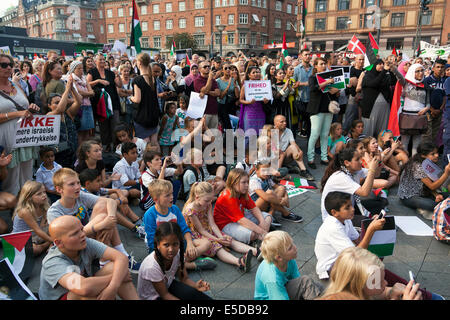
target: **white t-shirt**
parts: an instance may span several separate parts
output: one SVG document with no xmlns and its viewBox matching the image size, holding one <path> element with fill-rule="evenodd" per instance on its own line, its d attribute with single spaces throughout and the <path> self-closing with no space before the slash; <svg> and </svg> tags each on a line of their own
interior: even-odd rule
<svg viewBox="0 0 450 320">
<path fill-rule="evenodd" d="M 329 215 L 325 208 L 324 201 L 329 192 L 338 191 L 351 194 L 352 196 L 352 202 L 354 206 L 355 204 L 353 194 L 361 187 L 360 180 L 366 177 L 368 170 L 364 168 L 353 175 L 353 179 L 342 171 L 338 171 L 332 174 L 327 181 L 323 190 L 321 200 L 321 206 L 322 220 L 324 221 Z"/>
<path fill-rule="evenodd" d="M 145 172 L 144 171 L 141 177 L 142 179 L 142 185 L 143 185 L 147 188 L 148 188 L 150 183 L 154 180 L 158 179 L 159 175 L 160 175 L 161 171 L 159 171 L 158 170 L 157 175 L 155 175 L 147 168 Z M 165 171 L 164 177 L 167 177 L 174 176 L 176 169 L 174 168 L 166 168 Z"/>
<path fill-rule="evenodd" d="M 333 216 L 328 215 L 319 229 L 316 236 L 314 249 L 317 260 L 316 271 L 320 279 L 328 278 L 328 271 L 334 263 L 341 252 L 347 248 L 355 246 L 353 241 L 359 238 L 359 234 L 353 226 L 351 220 L 345 220 L 344 224 L 343 224 Z"/>
<path fill-rule="evenodd" d="M 177 271 L 180 266 L 180 257 L 179 252 L 174 258 L 171 266 L 169 270 L 163 271 L 158 263 L 155 258 L 155 251 L 150 254 L 142 261 L 138 276 L 137 291 L 140 299 L 145 300 L 156 300 L 159 296 L 159 295 L 151 282 L 160 282 L 164 280 L 168 289 L 173 281 L 175 277 Z"/>
<path fill-rule="evenodd" d="M 284 152 L 289 146 L 292 141 L 296 142 L 295 141 L 292 131 L 288 128 L 286 128 L 284 132 L 281 134 L 280 139 L 280 146 L 279 144 L 280 150 Z"/>
<path fill-rule="evenodd" d="M 139 138 L 138 137 L 135 143 L 137 147 L 137 151 L 138 155 L 137 160 L 138 162 L 142 160 L 143 156 L 147 143 L 143 139 Z M 116 154 L 122 156 L 122 151 L 121 153 L 122 145 L 123 144 L 119 144 L 116 148 Z"/>
</svg>

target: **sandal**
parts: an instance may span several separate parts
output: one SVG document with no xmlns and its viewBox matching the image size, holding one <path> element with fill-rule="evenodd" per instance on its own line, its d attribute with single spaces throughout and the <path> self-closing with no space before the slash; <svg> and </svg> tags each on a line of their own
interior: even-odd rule
<svg viewBox="0 0 450 320">
<path fill-rule="evenodd" d="M 249 250 L 248 252 L 239 258 L 239 270 L 244 273 L 246 273 L 250 270 L 251 266 L 251 260 L 253 256 L 252 250 Z"/>
</svg>

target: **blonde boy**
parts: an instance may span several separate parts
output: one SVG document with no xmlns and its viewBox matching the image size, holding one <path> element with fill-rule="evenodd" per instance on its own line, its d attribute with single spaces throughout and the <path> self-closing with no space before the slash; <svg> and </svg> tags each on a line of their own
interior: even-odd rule
<svg viewBox="0 0 450 320">
<path fill-rule="evenodd" d="M 297 255 L 297 248 L 289 234 L 283 231 L 274 231 L 269 233 L 265 236 L 261 246 L 261 250 L 264 261 L 259 265 L 255 279 L 255 285 L 254 300 L 311 300 L 317 297 L 322 293 L 322 287 L 314 283 L 310 277 L 300 275 L 296 261 Z"/>
</svg>

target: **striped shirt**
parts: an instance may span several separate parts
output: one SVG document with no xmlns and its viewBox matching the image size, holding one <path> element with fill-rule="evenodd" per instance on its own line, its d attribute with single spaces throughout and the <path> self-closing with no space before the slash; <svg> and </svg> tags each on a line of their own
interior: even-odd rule
<svg viewBox="0 0 450 320">
<path fill-rule="evenodd" d="M 432 218 L 433 224 L 433 229 L 434 237 L 438 240 L 442 241 L 443 240 L 450 241 L 450 226 L 448 220 L 450 217 L 446 211 L 450 206 L 450 197 L 443 201 L 435 208 L 434 213 Z"/>
</svg>

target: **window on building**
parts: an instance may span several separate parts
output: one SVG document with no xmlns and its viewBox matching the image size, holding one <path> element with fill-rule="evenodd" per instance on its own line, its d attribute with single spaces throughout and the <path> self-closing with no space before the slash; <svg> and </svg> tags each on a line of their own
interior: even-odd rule
<svg viewBox="0 0 450 320">
<path fill-rule="evenodd" d="M 145 48 L 149 48 L 149 39 L 147 38 L 140 38 L 141 43 L 141 47 Z"/>
<path fill-rule="evenodd" d="M 250 38 L 250 45 L 255 46 L 257 45 L 257 34 L 252 32 Z"/>
<path fill-rule="evenodd" d="M 166 6 L 166 11 L 167 13 L 171 13 L 172 11 L 172 3 L 166 3 L 166 4 L 165 8 Z"/>
<path fill-rule="evenodd" d="M 234 44 L 235 38 L 235 34 L 233 33 L 227 33 L 227 43 L 230 44 Z"/>
<path fill-rule="evenodd" d="M 344 46 L 347 46 L 348 45 L 348 41 L 346 40 L 334 40 L 333 45 L 333 50 L 336 50 Z"/>
<path fill-rule="evenodd" d="M 281 27 L 281 19 L 277 18 L 275 18 L 274 23 L 274 28 L 280 29 Z"/>
<path fill-rule="evenodd" d="M 234 14 L 229 14 L 228 17 L 228 24 L 230 25 L 234 25 Z"/>
<path fill-rule="evenodd" d="M 220 43 L 220 34 L 218 33 L 214 33 L 214 41 L 215 45 L 220 45 L 221 41 Z"/>
<path fill-rule="evenodd" d="M 264 27 L 266 26 L 266 18 L 264 15 L 261 19 L 261 26 Z"/>
<path fill-rule="evenodd" d="M 247 44 L 247 33 L 239 33 L 239 44 L 243 45 Z"/>
<path fill-rule="evenodd" d="M 86 14 L 86 18 L 88 19 L 92 19 L 93 17 L 93 15 L 91 11 L 87 11 Z"/>
<path fill-rule="evenodd" d="M 395 47 L 398 51 L 399 49 L 402 50 L 403 48 L 403 38 L 388 38 L 386 48 L 386 50 L 391 50 Z"/>
<path fill-rule="evenodd" d="M 133 15 L 133 9 L 130 5 L 129 10 L 129 16 L 132 17 Z"/>
<path fill-rule="evenodd" d="M 432 11 L 426 11 L 422 13 L 421 21 L 421 25 L 431 25 Z"/>
<path fill-rule="evenodd" d="M 181 1 L 180 3 L 179 1 L 179 11 L 185 11 L 186 9 L 186 3 L 185 1 Z"/>
<path fill-rule="evenodd" d="M 203 27 L 204 25 L 204 17 L 202 16 L 197 16 L 199 17 L 195 17 L 195 27 Z"/>
<path fill-rule="evenodd" d="M 103 19 L 103 11 L 101 10 L 98 11 L 99 17 L 101 19 Z"/>
<path fill-rule="evenodd" d="M 338 10 L 349 10 L 350 6 L 350 0 L 338 0 Z"/>
<path fill-rule="evenodd" d="M 153 12 L 154 14 L 158 14 L 159 12 L 159 4 L 153 4 Z"/>
<path fill-rule="evenodd" d="M 327 9 L 327 1 L 325 0 L 316 0 L 316 12 L 325 12 Z"/>
<path fill-rule="evenodd" d="M 235 0 L 229 0 L 229 6 L 234 6 L 235 4 Z"/>
<path fill-rule="evenodd" d="M 148 31 L 148 22 L 147 21 L 143 21 L 142 24 L 142 31 Z"/>
<path fill-rule="evenodd" d="M 399 27 L 404 25 L 404 18 L 405 14 L 403 13 L 392 13 L 391 20 L 391 26 L 394 27 Z"/>
<path fill-rule="evenodd" d="M 263 0 L 263 6 L 261 7 L 266 8 L 267 8 L 267 0 Z"/>
<path fill-rule="evenodd" d="M 161 37 L 157 36 L 159 37 L 153 37 L 153 46 L 156 48 L 161 48 Z"/>
<path fill-rule="evenodd" d="M 94 32 L 93 24 L 91 23 L 86 23 L 86 28 L 87 32 L 92 32 L 90 33 Z"/>
<path fill-rule="evenodd" d="M 113 16 L 112 9 L 107 9 L 107 16 L 108 18 L 112 18 Z"/>
<path fill-rule="evenodd" d="M 108 33 L 114 33 L 114 25 L 112 24 L 108 24 Z"/>
<path fill-rule="evenodd" d="M 228 6 L 228 0 L 222 0 L 222 6 L 224 7 Z"/>
<path fill-rule="evenodd" d="M 215 18 L 215 25 L 220 25 L 221 23 L 221 16 L 220 15 L 216 15 Z"/>
<path fill-rule="evenodd" d="M 320 19 L 315 19 L 315 23 L 314 30 L 317 31 L 325 31 L 325 18 L 318 18 Z"/>
<path fill-rule="evenodd" d="M 104 34 L 104 27 L 101 23 L 100 28 L 100 33 L 103 34 Z"/>
<path fill-rule="evenodd" d="M 324 41 L 313 41 L 312 44 L 311 49 L 314 51 L 325 51 L 326 47 L 326 42 Z"/>
<path fill-rule="evenodd" d="M 275 1 L 275 10 L 278 11 L 282 11 L 282 2 L 280 1 Z"/>
<path fill-rule="evenodd" d="M 287 21 L 286 24 L 286 30 L 291 30 L 291 26 L 290 21 Z"/>
<path fill-rule="evenodd" d="M 248 0 L 239 0 L 239 4 L 242 5 L 248 5 Z"/>
<path fill-rule="evenodd" d="M 336 29 L 339 30 L 343 30 L 348 29 L 348 24 L 349 18 L 347 17 L 339 17 L 337 18 L 337 22 Z"/>
<path fill-rule="evenodd" d="M 204 7 L 204 1 L 202 0 L 194 0 L 194 5 L 195 9 L 203 9 Z"/>
<path fill-rule="evenodd" d="M 215 0 L 215 6 L 216 8 L 221 6 L 221 0 Z"/>
<path fill-rule="evenodd" d="M 154 30 L 160 30 L 160 22 L 159 20 L 155 20 L 153 24 L 154 26 Z"/>
<path fill-rule="evenodd" d="M 239 14 L 239 24 L 248 24 L 248 14 Z"/>
<path fill-rule="evenodd" d="M 169 30 L 173 29 L 173 21 L 172 19 L 168 19 L 167 21 L 166 19 L 166 29 Z"/>
<path fill-rule="evenodd" d="M 291 4 L 287 4 L 287 8 L 286 12 L 289 14 L 292 14 L 292 5 Z"/>
<path fill-rule="evenodd" d="M 185 29 L 187 24 L 187 20 L 184 18 L 180 18 L 179 21 L 179 28 L 181 29 Z"/>
<path fill-rule="evenodd" d="M 360 18 L 359 25 L 360 28 L 368 28 L 368 21 L 371 21 L 372 17 L 372 15 L 370 14 L 360 14 Z"/>
<path fill-rule="evenodd" d="M 118 27 L 119 25 L 119 31 L 120 33 L 124 33 L 125 31 L 125 24 L 123 23 L 119 23 Z"/>
<path fill-rule="evenodd" d="M 123 8 L 118 8 L 118 17 L 123 17 L 124 16 L 124 12 Z"/>
<path fill-rule="evenodd" d="M 143 15 L 147 14 L 147 5 L 142 5 L 141 8 L 141 14 Z M 148 43 L 148 37 L 147 39 L 147 45 Z"/>
<path fill-rule="evenodd" d="M 199 35 L 194 35 L 194 39 L 196 42 L 198 46 L 204 46 L 205 44 L 205 35 L 203 34 Z"/>
<path fill-rule="evenodd" d="M 406 5 L 406 0 L 393 0 L 393 6 L 402 6 Z"/>
<path fill-rule="evenodd" d="M 365 8 L 376 5 L 376 1 L 378 0 L 361 0 L 361 7 L 365 7 L 363 6 L 367 7 Z"/>
</svg>

